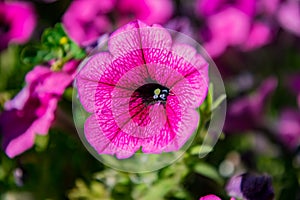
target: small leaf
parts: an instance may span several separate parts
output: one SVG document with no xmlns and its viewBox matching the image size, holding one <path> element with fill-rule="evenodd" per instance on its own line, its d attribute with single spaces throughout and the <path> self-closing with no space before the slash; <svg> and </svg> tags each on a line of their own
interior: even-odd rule
<svg viewBox="0 0 300 200">
<path fill-rule="evenodd" d="M 208 164 L 202 163 L 197 163 L 194 167 L 194 171 L 199 174 L 211 179 L 218 183 L 218 184 L 223 185 L 223 180 L 216 169 L 212 166 Z"/>
<path fill-rule="evenodd" d="M 165 196 L 172 188 L 176 186 L 176 181 L 175 181 L 171 178 L 167 179 L 161 180 L 156 184 L 152 186 L 152 187 L 147 190 L 143 197 L 141 197 L 141 200 L 163 200 Z"/>
<path fill-rule="evenodd" d="M 49 142 L 49 137 L 48 133 L 47 135 L 41 135 L 37 134 L 35 138 L 35 147 L 36 151 L 40 152 L 44 151 L 47 147 Z"/>
<path fill-rule="evenodd" d="M 212 107 L 211 109 L 214 110 L 226 99 L 226 95 L 224 94 L 221 95 L 213 102 Z"/>
<path fill-rule="evenodd" d="M 211 146 L 207 145 L 197 145 L 199 146 L 195 146 L 191 148 L 190 154 L 192 155 L 196 155 L 205 154 L 205 155 L 211 152 L 213 149 Z"/>
</svg>

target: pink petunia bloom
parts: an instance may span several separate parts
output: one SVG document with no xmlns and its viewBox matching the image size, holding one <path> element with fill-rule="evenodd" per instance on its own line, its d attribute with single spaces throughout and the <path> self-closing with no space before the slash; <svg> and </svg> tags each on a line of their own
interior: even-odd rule
<svg viewBox="0 0 300 200">
<path fill-rule="evenodd" d="M 26 42 L 30 37 L 35 27 L 36 23 L 36 15 L 33 7 L 30 3 L 26 2 L 4 2 L 0 1 L 0 51 L 6 48 L 10 42 L 22 44 Z"/>
<path fill-rule="evenodd" d="M 26 75 L 26 86 L 21 91 L 13 100 L 9 101 L 5 104 L 5 111 L 0 116 L 0 127 L 2 135 L 2 146 L 8 156 L 12 158 L 20 154 L 29 149 L 33 146 L 36 133 L 37 134 L 43 135 L 47 134 L 50 127 L 54 119 L 54 115 L 58 102 L 66 87 L 71 83 L 74 78 L 74 76 L 78 62 L 76 61 L 71 61 L 65 65 L 62 71 L 56 72 L 51 71 L 50 68 L 43 66 L 37 66 Z"/>
<path fill-rule="evenodd" d="M 179 150 L 190 137 L 197 127 L 199 116 L 196 110 L 203 101 L 206 96 L 208 88 L 208 63 L 190 46 L 173 42 L 171 36 L 167 30 L 157 25 L 149 26 L 139 21 L 134 21 L 119 29 L 111 35 L 108 41 L 108 51 L 95 54 L 89 59 L 76 78 L 76 83 L 78 90 L 78 95 L 84 109 L 91 114 L 85 123 L 84 127 L 85 137 L 92 147 L 100 154 L 115 154 L 118 159 L 128 158 L 140 149 L 145 153 L 159 153 Z"/>
<path fill-rule="evenodd" d="M 98 37 L 104 33 L 108 32 L 112 30 L 112 25 L 107 15 L 106 14 L 112 11 L 115 4 L 115 0 L 100 0 L 102 1 L 94 0 L 77 0 L 72 2 L 63 16 L 62 21 L 65 27 L 66 31 L 72 40 L 74 40 L 78 45 L 85 46 L 92 43 L 96 41 Z"/>
<path fill-rule="evenodd" d="M 300 144 L 300 112 L 299 110 L 289 109 L 284 109 L 280 115 L 279 120 L 277 126 L 279 134 L 280 137 L 285 144 L 291 149 L 296 149 Z"/>
</svg>

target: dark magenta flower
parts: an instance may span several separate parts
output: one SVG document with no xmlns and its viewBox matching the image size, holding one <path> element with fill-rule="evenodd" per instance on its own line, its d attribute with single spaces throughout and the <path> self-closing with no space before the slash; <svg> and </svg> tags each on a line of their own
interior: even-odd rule
<svg viewBox="0 0 300 200">
<path fill-rule="evenodd" d="M 238 99 L 234 100 L 229 104 L 224 127 L 224 132 L 236 132 L 248 130 L 256 127 L 261 125 L 265 116 L 263 115 L 267 101 L 276 88 L 277 84 L 277 80 L 272 77 L 265 80 L 260 86 L 255 93 L 248 96 L 245 96 Z"/>
<path fill-rule="evenodd" d="M 92 147 L 100 154 L 116 154 L 117 158 L 128 158 L 140 149 L 145 153 L 159 153 L 179 150 L 190 137 L 197 127 L 199 118 L 196 108 L 200 106 L 206 96 L 208 88 L 208 64 L 193 47 L 173 41 L 169 32 L 165 29 L 157 25 L 149 26 L 139 21 L 134 21 L 117 30 L 108 40 L 108 51 L 95 54 L 86 62 L 76 79 L 79 99 L 84 109 L 91 114 L 85 123 L 84 127 L 85 137 Z"/>
<path fill-rule="evenodd" d="M 220 200 L 222 199 L 215 195 L 211 194 L 210 194 L 211 195 L 207 195 L 200 198 L 199 200 Z M 236 200 L 234 198 L 230 198 L 230 200 Z"/>
<path fill-rule="evenodd" d="M 8 156 L 12 158 L 22 153 L 32 147 L 34 143 L 35 135 L 39 134 L 43 135 L 47 134 L 50 127 L 54 119 L 54 115 L 58 102 L 66 87 L 72 82 L 76 68 L 78 63 L 75 61 L 71 61 L 65 65 L 62 71 L 56 72 L 51 71 L 50 68 L 43 66 L 37 66 L 26 75 L 26 85 L 15 98 L 5 104 L 5 111 L 0 116 L 0 128 L 2 136 L 2 146 Z"/>
<path fill-rule="evenodd" d="M 254 15 L 255 11 L 255 7 L 256 1 L 254 0 L 234 0 L 236 1 L 228 0 L 198 0 L 196 4 L 196 8 L 197 14 L 198 14 L 205 17 L 215 14 L 227 8 L 232 7 L 237 9 L 241 11 L 247 15 L 252 16 Z"/>
<path fill-rule="evenodd" d="M 271 177 L 270 177 L 266 175 L 255 175 L 248 173 L 246 173 L 241 175 L 232 177 L 229 181 L 226 187 L 226 190 L 229 195 L 238 198 L 246 200 L 270 200 L 274 199 L 274 191 L 273 189 Z"/>
<path fill-rule="evenodd" d="M 21 44 L 26 42 L 30 37 L 35 27 L 36 23 L 36 17 L 35 12 L 33 7 L 30 3 L 26 2 L 4 2 L 0 1 L 0 51 L 6 48 L 9 43 L 19 43 Z"/>
<path fill-rule="evenodd" d="M 280 114 L 277 126 L 279 134 L 280 137 L 285 144 L 291 149 L 295 149 L 299 146 L 300 142 L 300 114 L 299 110 L 289 109 L 285 109 Z"/>
<path fill-rule="evenodd" d="M 199 200 L 221 200 L 218 196 L 210 194 L 211 195 L 207 195 L 200 198 Z"/>
<path fill-rule="evenodd" d="M 118 1 L 117 2 L 117 10 L 119 15 L 118 21 L 122 22 L 118 24 L 124 24 L 134 19 L 137 19 L 142 21 L 148 24 L 152 24 L 157 23 L 161 24 L 165 23 L 169 20 L 173 13 L 173 5 L 171 0 L 142 0 L 138 1 L 134 0 L 120 0 Z"/>
<path fill-rule="evenodd" d="M 69 36 L 77 43 L 82 46 L 85 46 L 95 41 L 101 35 L 112 30 L 112 25 L 107 15 L 110 11 L 111 12 L 115 4 L 115 0 L 100 0 L 102 1 L 94 0 L 77 0 L 72 2 L 63 16 L 62 20 L 66 30 Z"/>
<path fill-rule="evenodd" d="M 286 79 L 288 79 L 287 81 L 287 85 L 288 87 L 294 94 L 299 96 L 300 94 L 300 74 L 293 74 L 295 75 L 291 75 Z"/>
</svg>

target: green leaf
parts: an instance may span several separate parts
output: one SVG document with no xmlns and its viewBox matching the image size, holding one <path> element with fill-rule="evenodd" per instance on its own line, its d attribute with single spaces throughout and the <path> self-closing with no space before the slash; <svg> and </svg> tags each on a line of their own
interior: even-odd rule
<svg viewBox="0 0 300 200">
<path fill-rule="evenodd" d="M 197 145 L 199 146 L 195 146 L 191 148 L 190 154 L 192 155 L 207 154 L 213 150 L 213 148 L 211 146 L 207 145 Z"/>
<path fill-rule="evenodd" d="M 61 60 L 63 64 L 71 59 L 83 59 L 86 55 L 85 51 L 76 44 L 67 36 L 61 23 L 58 23 L 53 27 L 46 29 L 43 33 L 41 39 L 41 43 L 34 46 L 28 46 L 23 49 L 21 56 L 22 61 L 26 64 L 35 65 L 53 60 Z"/>
<path fill-rule="evenodd" d="M 75 59 L 83 59 L 86 55 L 85 51 L 78 46 L 73 42 L 71 42 L 70 45 L 70 52 L 72 52 L 72 56 L 73 55 Z"/>
<path fill-rule="evenodd" d="M 223 185 L 223 180 L 216 169 L 212 166 L 208 164 L 204 163 L 197 163 L 194 167 L 194 171 L 199 174 L 206 177 L 211 179 L 218 183 L 218 184 Z"/>
<path fill-rule="evenodd" d="M 173 188 L 176 187 L 176 181 L 175 181 L 171 178 L 167 179 L 161 180 L 156 184 L 154 185 L 149 188 L 148 189 L 140 199 L 143 200 L 164 200 L 165 195 Z"/>
<path fill-rule="evenodd" d="M 42 35 L 41 42 L 44 45 L 48 47 L 56 47 L 61 46 L 61 42 L 60 44 L 61 38 L 66 37 L 66 34 L 63 28 L 62 24 L 58 23 L 52 28 L 52 27 L 45 30 Z"/>
<path fill-rule="evenodd" d="M 221 95 L 213 102 L 212 107 L 211 109 L 214 110 L 226 99 L 226 95 L 224 94 Z"/>
<path fill-rule="evenodd" d="M 37 134 L 35 137 L 35 147 L 36 151 L 41 152 L 45 150 L 46 150 L 47 147 L 49 142 L 49 134 L 45 135 L 41 135 Z"/>
</svg>

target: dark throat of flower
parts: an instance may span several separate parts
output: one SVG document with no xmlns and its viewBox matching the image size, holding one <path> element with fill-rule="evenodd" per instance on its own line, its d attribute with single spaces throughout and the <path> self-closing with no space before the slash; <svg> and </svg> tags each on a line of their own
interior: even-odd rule
<svg viewBox="0 0 300 200">
<path fill-rule="evenodd" d="M 4 34 L 8 32 L 9 32 L 10 28 L 10 24 L 6 21 L 4 16 L 0 14 L 0 35 Z"/>
<path fill-rule="evenodd" d="M 161 85 L 156 83 L 147 83 L 149 84 L 145 84 L 134 91 L 133 96 L 136 98 L 141 98 L 143 103 L 147 105 L 155 104 L 156 103 L 160 103 L 165 104 L 170 91 L 167 87 Z"/>
</svg>

